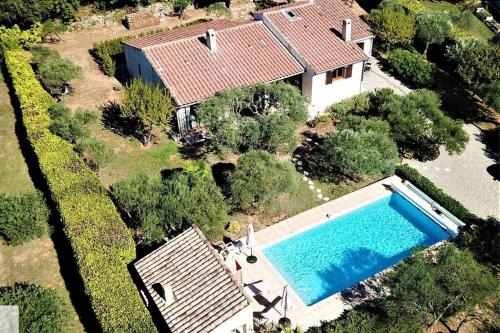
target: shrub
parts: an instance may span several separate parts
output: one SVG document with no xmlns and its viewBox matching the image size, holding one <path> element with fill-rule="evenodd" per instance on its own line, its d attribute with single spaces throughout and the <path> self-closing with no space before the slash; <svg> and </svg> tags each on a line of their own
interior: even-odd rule
<svg viewBox="0 0 500 333">
<path fill-rule="evenodd" d="M 199 107 L 197 113 L 201 124 L 209 129 L 211 133 L 209 142 L 216 150 L 230 149 L 243 152 L 253 149 L 264 149 L 270 152 L 290 152 L 296 147 L 297 140 L 295 131 L 299 124 L 305 122 L 307 115 L 305 102 L 297 88 L 285 83 L 277 83 L 275 84 L 259 84 L 247 87 L 231 89 L 220 93 L 202 102 Z"/>
<path fill-rule="evenodd" d="M 85 291 L 90 300 L 96 318 L 104 332 L 155 332 L 155 327 L 128 272 L 127 265 L 136 258 L 135 246 L 130 232 L 120 218 L 113 204 L 96 175 L 88 168 L 80 157 L 74 152 L 71 144 L 52 134 L 49 130 L 51 123 L 48 110 L 54 101 L 37 80 L 25 54 L 21 51 L 5 52 L 5 63 L 21 108 L 23 121 L 31 145 L 38 159 L 39 164 L 61 217 L 65 233 L 69 240 L 82 278 Z"/>
<path fill-rule="evenodd" d="M 0 52 L 3 52 L 7 50 L 12 50 L 29 47 L 36 43 L 40 42 L 41 38 L 40 33 L 41 35 L 42 25 L 39 23 L 34 23 L 29 30 L 21 30 L 16 24 L 11 28 L 7 28 L 1 24 L 0 29 Z M 0 8 L 0 15 L 2 14 L 2 10 Z M 0 2 L 0 6 L 4 3 Z"/>
<path fill-rule="evenodd" d="M 60 57 L 58 52 L 47 47 L 39 45 L 34 45 L 30 47 L 30 51 L 32 55 L 31 62 L 38 65 L 52 58 L 59 59 Z"/>
<path fill-rule="evenodd" d="M 339 120 L 345 116 L 349 114 L 364 114 L 369 110 L 370 106 L 370 93 L 362 93 L 341 101 L 332 105 L 329 110 L 333 117 Z"/>
<path fill-rule="evenodd" d="M 153 244 L 160 242 L 173 232 L 187 228 L 194 223 L 198 225 L 209 240 L 218 240 L 223 234 L 228 218 L 228 208 L 224 201 L 224 197 L 210 174 L 199 169 L 195 170 L 191 163 L 188 171 L 176 172 L 169 178 L 164 180 L 156 179 L 143 174 L 138 175 L 128 180 L 121 181 L 112 185 L 112 194 L 119 205 L 130 218 L 130 224 L 142 234 L 146 243 Z"/>
<path fill-rule="evenodd" d="M 234 173 L 230 179 L 231 200 L 235 207 L 243 211 L 247 211 L 261 207 L 265 204 L 269 204 L 273 200 L 281 193 L 288 192 L 293 185 L 293 171 L 289 165 L 280 163 L 277 161 L 276 157 L 265 151 L 250 151 L 240 157 Z"/>
<path fill-rule="evenodd" d="M 395 174 L 404 179 L 409 181 L 416 186 L 439 204 L 449 211 L 458 218 L 464 222 L 470 224 L 477 223 L 480 219 L 469 211 L 459 202 L 445 193 L 444 191 L 436 186 L 430 180 L 423 176 L 415 169 L 405 164 L 397 166 Z"/>
<path fill-rule="evenodd" d="M 415 17 L 411 14 L 407 14 L 403 8 L 399 9 L 388 7 L 379 8 L 373 9 L 368 16 L 367 20 L 374 30 L 377 36 L 385 46 L 408 45 L 412 42 L 415 31 Z"/>
<path fill-rule="evenodd" d="M 217 18 L 228 16 L 229 16 L 231 12 L 230 12 L 229 8 L 227 8 L 224 2 L 217 2 L 210 5 L 206 8 L 207 15 L 211 15 Z"/>
<path fill-rule="evenodd" d="M 83 139 L 76 143 L 75 148 L 76 150 L 93 171 L 97 172 L 104 167 L 111 161 L 113 153 L 112 149 L 105 143 L 101 141 L 97 140 L 93 138 L 88 137 Z"/>
<path fill-rule="evenodd" d="M 69 60 L 65 59 L 54 58 L 52 57 L 41 63 L 38 68 L 38 77 L 45 88 L 53 95 L 58 95 L 64 93 L 64 89 L 69 86 L 69 81 L 81 77 L 81 68 Z"/>
<path fill-rule="evenodd" d="M 390 67 L 393 72 L 404 81 L 408 83 L 413 84 L 419 87 L 428 87 L 433 81 L 436 69 L 436 66 L 424 59 L 421 55 L 402 49 L 397 49 L 390 52 L 387 60 Z"/>
<path fill-rule="evenodd" d="M 47 222 L 48 218 L 48 209 L 40 192 L 29 192 L 19 196 L 13 196 L 9 197 L 0 193 L 0 233 L 6 240 L 9 245 L 18 245 L 37 237 L 41 237 L 47 233 L 48 226 Z"/>
<path fill-rule="evenodd" d="M 238 222 L 236 221 L 231 221 L 228 223 L 227 230 L 229 232 L 235 234 L 239 233 L 241 230 L 241 228 Z"/>
<path fill-rule="evenodd" d="M 174 104 L 168 92 L 159 86 L 153 85 L 135 78 L 127 87 L 122 102 L 123 103 L 122 112 L 123 116 L 141 124 L 140 133 L 142 136 L 142 143 L 147 144 L 151 141 L 153 126 L 160 126 L 167 129 L 172 118 L 175 110 Z"/>
<path fill-rule="evenodd" d="M 370 130 L 364 130 L 356 131 L 349 128 L 337 131 L 327 134 L 323 143 L 322 148 L 325 158 L 324 162 L 327 167 L 336 171 L 352 179 L 358 179 L 364 176 L 376 177 L 380 175 L 390 175 L 394 173 L 398 157 L 397 145 L 391 140 L 387 133 Z"/>
<path fill-rule="evenodd" d="M 72 117 L 71 111 L 64 103 L 58 103 L 53 105 L 48 109 L 52 122 L 49 128 L 52 133 L 59 136 L 65 140 L 75 144 L 79 139 L 90 136 L 90 132 L 84 125 L 87 123 L 83 117 L 81 121 L 78 117 Z"/>
<path fill-rule="evenodd" d="M 69 307 L 65 300 L 60 296 L 56 290 L 44 288 L 40 286 L 31 284 L 20 284 L 18 283 L 13 286 L 0 289 L 0 305 L 15 305 L 19 306 L 19 332 L 42 333 L 64 332 L 70 320 L 70 316 Z"/>
</svg>

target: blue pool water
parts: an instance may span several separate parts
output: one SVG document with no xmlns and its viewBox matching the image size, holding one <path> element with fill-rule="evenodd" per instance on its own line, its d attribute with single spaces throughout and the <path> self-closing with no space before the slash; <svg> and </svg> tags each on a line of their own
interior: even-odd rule
<svg viewBox="0 0 500 333">
<path fill-rule="evenodd" d="M 299 234 L 264 249 L 265 255 L 307 305 L 311 305 L 353 285 L 387 268 L 408 257 L 416 246 L 429 246 L 449 237 L 450 235 L 414 206 L 397 193 L 389 196 Z"/>
</svg>

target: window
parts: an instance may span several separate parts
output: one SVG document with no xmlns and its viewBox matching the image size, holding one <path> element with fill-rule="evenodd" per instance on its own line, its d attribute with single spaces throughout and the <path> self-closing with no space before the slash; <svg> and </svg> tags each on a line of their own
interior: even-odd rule
<svg viewBox="0 0 500 333">
<path fill-rule="evenodd" d="M 333 81 L 338 80 L 343 78 L 346 79 L 352 77 L 352 65 L 348 65 L 350 66 L 338 68 L 331 71 L 326 72 L 326 83 L 327 85 L 332 83 Z"/>
<path fill-rule="evenodd" d="M 296 14 L 290 10 L 286 10 L 283 12 L 287 17 L 288 19 L 293 20 L 298 18 Z"/>
<path fill-rule="evenodd" d="M 359 46 L 363 51 L 364 49 L 364 42 L 361 42 L 356 44 Z"/>
</svg>

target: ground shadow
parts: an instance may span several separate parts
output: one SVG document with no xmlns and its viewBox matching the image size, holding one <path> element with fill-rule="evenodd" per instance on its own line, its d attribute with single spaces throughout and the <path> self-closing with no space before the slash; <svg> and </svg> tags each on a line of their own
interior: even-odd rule
<svg viewBox="0 0 500 333">
<path fill-rule="evenodd" d="M 123 137 L 134 137 L 138 139 L 138 140 L 142 140 L 142 137 L 139 132 L 140 124 L 138 120 L 129 118 L 123 116 L 121 108 L 119 104 L 114 101 L 110 101 L 99 107 L 102 112 L 102 123 L 105 128 Z"/>
<path fill-rule="evenodd" d="M 26 163 L 29 175 L 36 189 L 40 190 L 44 196 L 50 211 L 49 224 L 52 230 L 51 236 L 57 255 L 60 270 L 65 286 L 69 293 L 70 299 L 82 324 L 87 332 L 101 332 L 100 326 L 92 309 L 90 301 L 85 292 L 82 278 L 74 257 L 74 253 L 68 240 L 63 230 L 62 219 L 57 209 L 56 203 L 52 199 L 49 187 L 39 166 L 39 161 L 28 139 L 26 129 L 23 123 L 22 113 L 9 76 L 4 66 L 1 67 L 9 90 L 10 101 L 15 113 L 15 132 L 19 143 L 20 149 Z"/>
<path fill-rule="evenodd" d="M 210 152 L 214 150 L 209 148 L 206 141 L 202 142 L 199 142 L 190 144 L 186 143 L 183 144 L 179 149 L 179 151 L 181 155 L 184 159 L 204 159 L 207 155 Z"/>
<path fill-rule="evenodd" d="M 500 126 L 495 126 L 494 128 L 482 130 L 478 136 L 479 141 L 480 141 L 485 145 L 484 150 L 486 156 L 496 161 L 500 161 Z"/>
<path fill-rule="evenodd" d="M 232 163 L 225 163 L 221 162 L 213 165 L 212 168 L 212 174 L 216 183 L 219 187 L 226 198 L 230 197 L 230 186 L 229 179 L 235 170 L 235 165 Z"/>
</svg>

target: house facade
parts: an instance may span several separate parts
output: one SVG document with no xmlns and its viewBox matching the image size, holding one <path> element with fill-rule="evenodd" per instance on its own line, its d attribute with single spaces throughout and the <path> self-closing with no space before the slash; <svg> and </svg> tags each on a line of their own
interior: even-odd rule
<svg viewBox="0 0 500 333">
<path fill-rule="evenodd" d="M 177 106 L 177 131 L 182 134 L 197 126 L 196 108 L 201 101 L 223 90 L 255 84 L 285 81 L 294 84 L 301 92 L 308 103 L 311 118 L 319 114 L 331 104 L 361 92 L 364 64 L 371 55 L 374 36 L 369 27 L 341 0 L 307 0 L 271 8 L 253 13 L 254 20 L 247 22 L 213 21 L 150 36 L 142 37 L 124 42 L 127 67 L 131 75 L 165 87 L 170 93 Z"/>
</svg>

